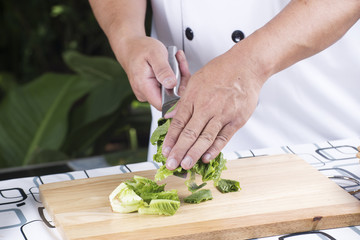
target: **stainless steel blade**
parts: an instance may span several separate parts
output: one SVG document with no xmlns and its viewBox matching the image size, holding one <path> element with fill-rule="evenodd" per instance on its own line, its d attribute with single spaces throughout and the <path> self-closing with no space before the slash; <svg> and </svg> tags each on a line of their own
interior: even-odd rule
<svg viewBox="0 0 360 240">
<path fill-rule="evenodd" d="M 175 105 L 175 103 L 181 98 L 178 94 L 178 90 L 180 85 L 181 78 L 180 73 L 179 66 L 175 55 L 177 51 L 177 47 L 175 46 L 170 46 L 167 48 L 168 52 L 168 60 L 171 67 L 176 77 L 177 83 L 176 87 L 172 89 L 166 89 L 163 85 L 161 89 L 162 91 L 162 118 L 166 114 L 171 107 Z"/>
</svg>

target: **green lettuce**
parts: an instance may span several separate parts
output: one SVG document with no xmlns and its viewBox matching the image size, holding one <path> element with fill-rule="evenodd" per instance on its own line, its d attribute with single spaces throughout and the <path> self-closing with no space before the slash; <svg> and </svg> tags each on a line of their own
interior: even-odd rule
<svg viewBox="0 0 360 240">
<path fill-rule="evenodd" d="M 162 165 L 157 171 L 157 172 L 154 179 L 156 181 L 160 181 L 170 176 L 175 174 L 182 175 L 188 172 L 182 168 L 181 166 L 175 169 L 176 170 L 171 170 L 167 169 L 165 165 Z"/>
<path fill-rule="evenodd" d="M 184 202 L 189 203 L 198 203 L 209 200 L 213 199 L 211 192 L 209 189 L 202 189 L 192 194 L 185 198 L 184 197 Z"/>
<path fill-rule="evenodd" d="M 165 184 L 159 185 L 155 182 L 147 178 L 138 176 L 134 176 L 133 179 L 128 180 L 123 182 L 111 193 L 109 197 L 112 209 L 115 212 L 124 213 L 128 213 L 137 211 L 141 214 L 150 214 L 169 215 L 173 215 L 180 206 L 180 200 L 178 196 L 177 190 L 164 191 Z"/>
<path fill-rule="evenodd" d="M 140 207 L 144 205 L 144 201 L 143 200 L 140 196 L 135 193 L 135 191 L 128 187 L 125 183 L 121 183 L 110 195 L 109 198 L 113 212 L 128 213 L 137 211 Z"/>
<path fill-rule="evenodd" d="M 180 207 L 180 201 L 167 199 L 155 199 L 150 201 L 149 205 L 140 207 L 138 211 L 141 214 L 164 215 L 174 215 L 179 207 Z"/>
<path fill-rule="evenodd" d="M 199 159 L 192 169 L 188 170 L 182 169 L 180 166 L 174 170 L 169 170 L 165 167 L 166 161 L 166 157 L 162 153 L 162 146 L 164 139 L 166 135 L 171 122 L 171 119 L 160 118 L 158 121 L 158 126 L 152 135 L 150 140 L 152 144 L 157 146 L 157 153 L 153 157 L 153 161 L 164 164 L 159 168 L 155 177 L 155 181 L 160 181 L 171 175 L 179 173 L 190 173 L 190 178 L 193 177 L 192 172 L 194 172 L 202 176 L 202 181 L 205 182 L 213 180 L 216 187 L 216 185 L 220 178 L 222 171 L 226 169 L 226 160 L 221 153 L 213 159 L 208 163 L 204 163 Z M 189 179 L 191 180 L 186 183 L 190 191 L 197 189 L 199 189 L 199 186 L 203 187 L 205 184 L 197 185 L 195 187 L 194 179 Z"/>
<path fill-rule="evenodd" d="M 203 163 L 200 158 L 191 169 L 187 170 L 184 169 L 180 166 L 174 170 L 170 170 L 166 168 L 166 157 L 162 153 L 162 146 L 172 119 L 159 118 L 158 123 L 158 127 L 151 136 L 150 142 L 157 147 L 157 151 L 153 158 L 154 161 L 162 164 L 162 166 L 158 169 L 154 179 L 156 181 L 160 181 L 172 175 L 182 176 L 186 173 L 191 176 L 185 183 L 189 191 L 193 193 L 184 199 L 185 202 L 192 203 L 198 203 L 212 199 L 211 191 L 202 189 L 206 184 L 206 182 L 212 180 L 215 186 L 220 192 L 224 193 L 234 191 L 238 191 L 240 188 L 239 182 L 231 180 L 222 180 L 221 175 L 222 171 L 227 169 L 226 166 L 226 159 L 224 158 L 222 153 L 220 153 L 208 163 Z M 198 174 L 202 176 L 202 182 L 199 186 L 195 181 L 195 175 Z M 148 206 L 143 206 L 142 209 L 147 209 L 146 211 L 152 212 L 150 211 Z"/>
<path fill-rule="evenodd" d="M 221 179 L 218 183 L 218 185 L 216 186 L 218 190 L 222 193 L 235 192 L 241 190 L 240 185 L 241 184 L 237 181 L 228 179 Z"/>
</svg>

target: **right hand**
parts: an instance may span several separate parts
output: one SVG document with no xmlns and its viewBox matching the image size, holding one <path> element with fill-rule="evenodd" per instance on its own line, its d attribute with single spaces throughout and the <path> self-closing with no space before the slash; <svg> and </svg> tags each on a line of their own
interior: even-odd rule
<svg viewBox="0 0 360 240">
<path fill-rule="evenodd" d="M 137 99 L 142 102 L 147 101 L 157 109 L 161 111 L 161 85 L 165 86 L 166 88 L 171 89 L 176 86 L 176 77 L 169 64 L 168 59 L 168 53 L 166 47 L 159 41 L 153 38 L 145 36 L 140 37 L 126 38 L 119 41 L 118 49 L 115 53 L 117 59 L 127 73 L 129 80 L 131 86 Z M 183 87 L 186 82 L 181 84 Z M 179 51 L 176 56 L 179 57 Z"/>
</svg>

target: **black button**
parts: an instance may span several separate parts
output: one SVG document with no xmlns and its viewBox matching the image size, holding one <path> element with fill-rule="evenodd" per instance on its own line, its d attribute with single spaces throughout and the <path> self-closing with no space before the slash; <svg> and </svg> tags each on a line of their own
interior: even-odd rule
<svg viewBox="0 0 360 240">
<path fill-rule="evenodd" d="M 187 27 L 189 28 L 186 28 L 185 33 L 187 39 L 191 41 L 194 37 L 194 34 L 191 28 Z"/>
<path fill-rule="evenodd" d="M 232 40 L 236 43 L 245 38 L 245 36 L 243 32 L 239 30 L 235 30 L 232 34 L 231 39 L 232 37 Z"/>
</svg>

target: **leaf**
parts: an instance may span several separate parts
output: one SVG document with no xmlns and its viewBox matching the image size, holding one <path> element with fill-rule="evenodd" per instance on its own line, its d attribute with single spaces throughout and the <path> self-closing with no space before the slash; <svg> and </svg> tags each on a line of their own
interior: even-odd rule
<svg viewBox="0 0 360 240">
<path fill-rule="evenodd" d="M 196 192 L 185 198 L 184 197 L 184 202 L 189 203 L 193 203 L 197 204 L 201 202 L 213 199 L 211 192 L 209 189 L 203 189 Z"/>
<path fill-rule="evenodd" d="M 154 145 L 159 141 L 163 141 L 164 138 L 168 131 L 169 125 L 170 127 L 171 120 L 169 119 L 166 120 L 161 118 L 161 119 L 158 120 L 158 126 L 154 131 L 150 139 L 151 144 Z"/>
<path fill-rule="evenodd" d="M 191 192 L 195 192 L 203 187 L 208 183 L 204 182 L 202 184 L 198 185 L 196 184 L 195 179 L 196 176 L 195 175 L 196 173 L 194 168 L 191 169 L 187 171 L 190 172 L 190 176 L 188 180 L 185 181 L 185 183 L 187 186 L 189 191 Z"/>
<path fill-rule="evenodd" d="M 141 207 L 144 203 L 143 199 L 138 195 L 136 194 L 134 190 L 128 187 L 125 183 L 121 183 L 109 196 L 110 203 L 111 207 L 114 212 L 124 213 L 128 213 L 136 211 Z"/>
<path fill-rule="evenodd" d="M 89 78 L 97 79 L 101 81 L 106 80 L 110 81 L 113 80 L 118 80 L 122 79 L 126 76 L 124 71 L 118 62 L 108 57 L 89 57 L 79 53 L 75 51 L 67 51 L 63 54 L 63 58 L 68 67 L 70 68 L 80 75 Z"/>
<path fill-rule="evenodd" d="M 125 99 L 132 95 L 132 91 L 127 78 L 126 74 L 118 62 L 113 59 L 106 57 L 89 57 L 73 51 L 64 52 L 63 58 L 68 66 L 84 78 L 88 80 L 94 81 L 100 84 L 91 91 L 86 99 L 78 107 L 74 109 L 71 115 L 70 128 L 70 135 L 66 143 L 63 147 L 64 151 L 72 154 L 88 148 L 97 139 L 112 126 L 118 116 Z"/>
<path fill-rule="evenodd" d="M 7 166 L 11 166 L 26 165 L 31 163 L 31 156 L 38 148 L 56 150 L 60 148 L 66 136 L 68 125 L 68 113 L 74 102 L 83 96 L 93 87 L 92 83 L 73 75 L 47 73 L 34 80 L 28 84 L 9 92 L 0 105 L 0 151 L 4 160 L 7 162 Z"/>
<path fill-rule="evenodd" d="M 241 190 L 240 185 L 240 183 L 238 181 L 226 179 L 221 179 L 218 183 L 216 187 L 221 193 L 225 193 L 234 192 Z"/>
<path fill-rule="evenodd" d="M 161 181 L 169 176 L 176 174 L 174 173 L 185 174 L 186 172 L 186 170 L 182 169 L 182 167 L 181 166 L 173 170 L 171 170 L 167 169 L 165 165 L 162 165 L 157 171 L 157 172 L 154 178 L 155 181 Z"/>
<path fill-rule="evenodd" d="M 180 200 L 178 196 L 177 190 L 164 191 L 165 185 L 159 185 L 155 182 L 147 178 L 135 175 L 132 179 L 127 180 L 119 185 L 110 195 L 109 197 L 112 209 L 116 212 L 127 213 L 137 211 L 141 214 L 170 215 L 174 215 L 177 210 L 180 206 Z"/>
<path fill-rule="evenodd" d="M 227 159 L 223 158 L 223 154 L 220 152 L 216 158 L 211 160 L 210 162 L 206 164 L 204 163 L 200 160 L 195 164 L 193 168 L 195 169 L 196 173 L 200 174 L 202 177 L 202 181 L 205 182 L 211 180 L 215 181 L 214 182 L 215 186 L 217 186 L 217 183 L 220 179 L 222 171 L 226 169 L 226 160 Z"/>
<path fill-rule="evenodd" d="M 53 162 L 65 160 L 69 159 L 67 155 L 62 152 L 57 150 L 41 149 L 40 148 L 35 150 L 31 157 L 30 162 L 33 164 L 48 162 Z"/>
<path fill-rule="evenodd" d="M 177 210 L 180 206 L 180 201 L 164 199 L 155 199 L 150 202 L 149 206 L 145 206 L 138 208 L 139 214 L 144 214 L 161 215 L 165 215 L 170 216 L 175 214 Z"/>
</svg>

